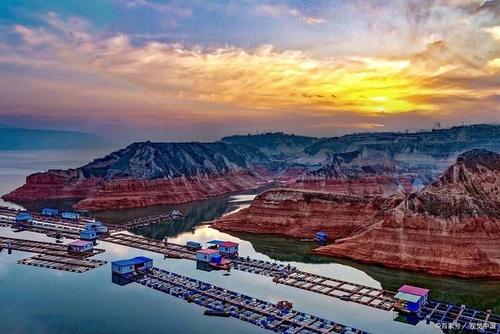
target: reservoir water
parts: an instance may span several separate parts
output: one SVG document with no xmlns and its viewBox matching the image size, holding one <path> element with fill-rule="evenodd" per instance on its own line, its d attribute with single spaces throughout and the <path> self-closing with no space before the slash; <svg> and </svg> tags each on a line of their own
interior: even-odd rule
<svg viewBox="0 0 500 334">
<path fill-rule="evenodd" d="M 0 333 L 168 333 L 263 333 L 267 332 L 255 326 L 233 319 L 204 317 L 202 308 L 136 284 L 121 287 L 112 283 L 109 264 L 83 274 L 56 271 L 15 264 L 17 260 L 30 256 L 30 253 L 16 252 L 9 256 L 4 250 L 0 255 Z M 444 278 L 359 264 L 355 262 L 308 255 L 314 244 L 284 237 L 243 234 L 229 235 L 218 231 L 203 223 L 248 205 L 256 192 L 243 192 L 174 207 L 186 213 L 184 218 L 176 222 L 135 229 L 133 233 L 156 239 L 167 237 L 171 242 L 184 243 L 188 240 L 207 241 L 213 239 L 225 239 L 239 242 L 241 255 L 273 261 L 286 261 L 304 270 L 385 289 L 396 290 L 403 282 L 430 288 L 433 298 L 500 312 L 500 284 L 496 282 Z M 156 254 L 100 241 L 99 247 L 107 250 L 96 258 L 110 261 L 141 255 L 152 257 L 156 266 L 273 302 L 284 299 L 292 301 L 296 309 L 376 333 L 441 333 L 437 327 L 423 323 L 415 326 L 393 321 L 394 313 L 374 309 L 282 285 L 275 285 L 270 278 L 232 270 L 231 276 L 223 276 L 221 272 L 205 272 L 196 270 L 193 261 L 166 259 Z M 0 152 L 0 195 L 22 185 L 27 174 L 52 168 L 77 167 L 97 156 L 99 152 L 84 152 L 80 153 L 27 151 L 20 152 Z M 161 206 L 151 208 L 100 212 L 95 215 L 105 221 L 120 223 L 133 218 L 172 210 L 174 206 Z M 29 232 L 13 233 L 10 228 L 0 227 L 0 236 L 49 240 L 46 236 Z"/>
</svg>

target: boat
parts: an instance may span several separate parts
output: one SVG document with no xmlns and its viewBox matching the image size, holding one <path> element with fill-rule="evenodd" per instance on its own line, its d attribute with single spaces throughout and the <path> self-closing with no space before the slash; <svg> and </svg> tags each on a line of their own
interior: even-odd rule
<svg viewBox="0 0 500 334">
<path fill-rule="evenodd" d="M 230 314 L 228 312 L 219 310 L 205 310 L 204 313 L 204 315 L 209 316 L 226 317 L 230 317 Z"/>
<path fill-rule="evenodd" d="M 172 211 L 170 215 L 174 218 L 178 218 L 183 217 L 183 213 L 180 211 L 176 209 L 172 210 Z"/>
<path fill-rule="evenodd" d="M 277 306 L 278 308 L 283 310 L 284 309 L 288 309 L 288 310 L 292 308 L 293 307 L 293 303 L 285 300 L 280 300 L 282 301 L 278 301 Z"/>
</svg>

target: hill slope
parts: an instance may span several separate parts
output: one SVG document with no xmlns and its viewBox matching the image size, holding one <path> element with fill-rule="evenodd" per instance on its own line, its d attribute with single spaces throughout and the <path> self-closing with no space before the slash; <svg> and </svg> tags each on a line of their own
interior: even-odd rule
<svg viewBox="0 0 500 334">
<path fill-rule="evenodd" d="M 383 211 L 383 218 L 365 231 L 316 250 L 318 254 L 347 257 L 365 262 L 382 264 L 388 266 L 414 270 L 422 270 L 430 273 L 452 275 L 467 277 L 485 277 L 500 278 L 500 154 L 481 150 L 474 150 L 460 155 L 456 162 L 433 184 L 406 197 L 401 195 L 393 196 L 387 203 L 388 209 Z"/>
<path fill-rule="evenodd" d="M 272 189 L 258 196 L 249 207 L 231 215 L 225 216 L 214 224 L 215 228 L 231 231 L 280 234 L 304 238 L 313 238 L 317 231 L 326 231 L 333 243 L 313 251 L 317 254 L 349 258 L 365 262 L 380 264 L 387 266 L 438 274 L 468 277 L 481 277 L 500 278 L 500 154 L 482 150 L 473 150 L 460 155 L 455 163 L 445 171 L 438 180 L 423 189 L 407 195 L 397 194 L 389 197 L 337 195 L 319 192 L 285 189 Z"/>
<path fill-rule="evenodd" d="M 131 144 L 126 148 L 112 153 L 77 169 L 61 170 L 53 170 L 28 176 L 26 184 L 3 197 L 6 200 L 19 202 L 51 198 L 69 198 L 82 199 L 76 206 L 81 209 L 102 209 L 136 207 L 187 202 L 201 199 L 233 191 L 254 188 L 265 180 L 258 174 L 258 170 L 266 170 L 274 165 L 260 151 L 247 147 L 230 146 L 223 143 L 158 143 L 144 142 Z"/>
</svg>

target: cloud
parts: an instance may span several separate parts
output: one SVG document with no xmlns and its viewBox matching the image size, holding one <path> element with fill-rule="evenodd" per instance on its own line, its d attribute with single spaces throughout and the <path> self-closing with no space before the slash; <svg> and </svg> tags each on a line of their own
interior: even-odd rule
<svg viewBox="0 0 500 334">
<path fill-rule="evenodd" d="M 303 13 L 301 10 L 281 4 L 261 4 L 254 7 L 254 12 L 260 15 L 275 17 L 277 18 L 282 17 L 294 17 L 298 18 L 302 21 L 310 25 L 321 24 L 327 23 L 325 19 L 318 17 L 309 16 Z"/>
<path fill-rule="evenodd" d="M 495 26 L 491 27 L 483 28 L 483 30 L 491 35 L 496 41 L 500 41 L 500 26 Z"/>
<path fill-rule="evenodd" d="M 428 27 L 436 24 L 433 15 L 424 15 L 414 22 L 421 34 L 417 43 L 428 41 L 417 51 L 402 55 L 339 55 L 323 56 L 303 50 L 278 48 L 272 45 L 245 47 L 225 45 L 219 47 L 157 42 L 152 35 L 145 43 L 135 44 L 128 33 L 97 33 L 88 22 L 78 18 L 63 19 L 54 13 L 43 15 L 44 25 L 36 27 L 18 24 L 10 28 L 18 37 L 20 41 L 4 43 L 0 49 L 0 64 L 26 69 L 18 73 L 3 74 L 0 83 L 0 109 L 21 113 L 36 112 L 39 116 L 62 115 L 68 119 L 83 115 L 108 122 L 129 123 L 139 127 L 163 127 L 173 131 L 203 129 L 203 124 L 223 130 L 255 126 L 255 130 L 275 126 L 316 131 L 344 128 L 378 129 L 404 125 L 405 120 L 415 126 L 445 116 L 450 121 L 493 120 L 499 111 L 493 92 L 499 91 L 498 71 L 499 65 L 498 44 L 487 14 L 472 17 L 456 32 L 470 31 L 474 38 L 482 38 L 481 45 L 473 49 L 461 45 L 461 39 L 441 28 L 439 36 L 425 37 Z M 284 6 L 258 6 L 261 15 L 276 16 L 285 15 L 305 20 L 304 11 Z M 131 6 L 150 6 L 149 2 L 136 1 Z M 460 17 L 466 17 L 465 10 L 459 10 Z"/>
</svg>

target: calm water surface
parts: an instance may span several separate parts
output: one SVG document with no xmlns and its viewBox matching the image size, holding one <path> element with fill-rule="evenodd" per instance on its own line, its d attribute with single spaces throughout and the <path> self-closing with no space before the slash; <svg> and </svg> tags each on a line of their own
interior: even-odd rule
<svg viewBox="0 0 500 334">
<path fill-rule="evenodd" d="M 11 256 L 3 252 L 0 256 L 0 333 L 161 333 L 214 333 L 256 333 L 267 332 L 252 325 L 233 319 L 204 317 L 202 308 L 136 284 L 121 287 L 111 283 L 110 264 L 83 274 L 68 273 L 15 264 L 18 259 L 29 257 L 29 253 L 15 252 Z M 443 278 L 359 264 L 355 262 L 308 255 L 314 244 L 283 237 L 240 234 L 231 235 L 219 232 L 202 223 L 246 206 L 256 193 L 246 192 L 189 204 L 175 206 L 185 213 L 186 217 L 175 222 L 136 229 L 133 233 L 157 239 L 168 237 L 171 242 L 183 243 L 188 240 L 207 241 L 213 239 L 225 239 L 239 242 L 242 255 L 274 261 L 287 261 L 304 270 L 385 289 L 396 290 L 403 282 L 431 288 L 432 297 L 500 311 L 500 285 L 494 282 L 472 281 Z M 360 328 L 375 333 L 440 333 L 436 327 L 422 323 L 412 326 L 393 321 L 394 314 L 273 283 L 270 278 L 234 271 L 228 277 L 219 272 L 208 273 L 196 270 L 192 261 L 165 259 L 157 254 L 102 242 L 98 245 L 107 251 L 97 257 L 109 261 L 140 255 L 152 256 L 157 266 L 273 302 L 283 299 L 293 301 L 296 309 Z M 0 193 L 5 193 L 24 182 L 25 174 L 57 167 L 77 167 L 96 155 L 67 159 L 68 155 L 53 151 L 48 155 L 10 152 L 7 156 L 0 152 Z M 115 211 L 106 211 L 95 213 L 98 218 L 115 223 L 125 222 L 132 218 L 172 210 L 174 206 L 160 206 L 151 208 Z M 14 233 L 8 228 L 0 228 L 0 235 L 41 240 L 50 240 L 46 236 L 29 232 Z M 10 161 L 15 158 L 20 153 L 20 160 Z"/>
</svg>

